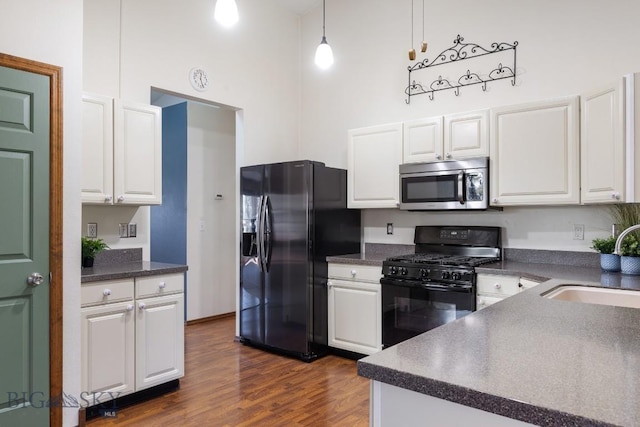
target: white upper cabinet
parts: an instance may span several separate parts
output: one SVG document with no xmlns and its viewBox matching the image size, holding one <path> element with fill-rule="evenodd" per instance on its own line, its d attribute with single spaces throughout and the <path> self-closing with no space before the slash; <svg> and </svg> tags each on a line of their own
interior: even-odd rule
<svg viewBox="0 0 640 427">
<path fill-rule="evenodd" d="M 399 203 L 399 167 L 402 157 L 402 137 L 403 131 L 402 122 L 349 130 L 348 135 L 348 208 L 396 208 Z"/>
<path fill-rule="evenodd" d="M 99 95 L 83 94 L 83 151 L 82 202 L 86 204 L 122 204 L 145 205 L 160 204 L 162 200 L 162 137 L 161 108 L 154 106 L 121 101 Z"/>
<path fill-rule="evenodd" d="M 593 203 L 615 203 L 619 202 L 636 203 L 640 200 L 640 169 L 640 148 L 637 143 L 640 138 L 640 132 L 635 128 L 640 121 L 640 97 L 635 93 L 640 86 L 640 73 L 628 75 L 616 82 L 582 96 L 581 115 L 581 162 L 582 202 L 586 204 Z"/>
<path fill-rule="evenodd" d="M 580 195 L 579 138 L 579 98 L 575 96 L 491 109 L 490 144 L 491 205 L 496 206 L 523 205 L 557 205 L 578 204 Z"/>
<path fill-rule="evenodd" d="M 489 132 L 488 128 L 489 110 L 469 112 L 420 119 L 409 121 L 403 123 L 404 132 L 403 137 L 403 163 L 410 163 L 427 162 L 485 156 L 489 156 Z"/>
<path fill-rule="evenodd" d="M 583 203 L 608 203 L 621 201 L 624 197 L 624 177 L 625 173 L 624 162 L 624 79 L 620 81 L 581 96 L 581 199 Z"/>
<path fill-rule="evenodd" d="M 82 179 L 82 202 L 87 203 L 97 203 L 101 204 L 108 203 L 112 200 L 113 190 L 113 98 L 99 95 L 84 93 L 83 98 L 83 122 Z"/>
<path fill-rule="evenodd" d="M 162 126 L 161 119 L 162 111 L 160 107 L 143 104 L 121 101 L 116 101 L 116 112 L 114 150 L 114 186 L 115 204 L 139 204 L 144 205 L 161 204 L 162 200 Z"/>
<path fill-rule="evenodd" d="M 485 157 L 489 155 L 489 110 L 476 111 L 457 114 L 453 114 L 444 116 L 444 158 L 447 160 L 474 157 Z"/>
<path fill-rule="evenodd" d="M 405 122 L 403 124 L 403 163 L 411 163 L 426 162 L 443 159 L 443 120 L 441 116 L 436 117 L 426 118 Z"/>
</svg>

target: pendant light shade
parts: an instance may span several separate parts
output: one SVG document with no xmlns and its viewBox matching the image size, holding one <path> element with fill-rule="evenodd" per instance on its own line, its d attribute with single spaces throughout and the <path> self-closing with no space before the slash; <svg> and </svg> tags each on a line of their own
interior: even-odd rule
<svg viewBox="0 0 640 427">
<path fill-rule="evenodd" d="M 320 44 L 317 48 L 315 56 L 315 62 L 318 67 L 322 69 L 326 69 L 330 67 L 334 62 L 332 50 L 330 46 L 327 42 L 325 37 L 323 36 L 322 40 Z"/>
<path fill-rule="evenodd" d="M 215 5 L 214 16 L 215 20 L 224 26 L 229 27 L 237 23 L 239 18 L 237 6 L 235 0 L 217 0 Z"/>
<path fill-rule="evenodd" d="M 325 32 L 325 19 L 326 15 L 325 10 L 325 0 L 323 0 L 323 34 L 322 39 L 320 44 L 317 48 L 315 56 L 315 62 L 318 67 L 322 69 L 326 69 L 330 67 L 334 62 L 332 50 L 328 43 L 326 39 Z"/>
</svg>

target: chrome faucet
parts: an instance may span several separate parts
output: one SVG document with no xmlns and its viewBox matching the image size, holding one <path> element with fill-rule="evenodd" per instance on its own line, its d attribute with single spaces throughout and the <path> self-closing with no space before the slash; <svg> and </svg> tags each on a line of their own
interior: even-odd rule
<svg viewBox="0 0 640 427">
<path fill-rule="evenodd" d="M 618 237 L 615 244 L 615 248 L 613 254 L 620 255 L 621 245 L 623 240 L 626 235 L 635 230 L 636 230 L 640 229 L 640 224 L 636 224 L 636 225 L 631 226 L 621 232 Z"/>
</svg>

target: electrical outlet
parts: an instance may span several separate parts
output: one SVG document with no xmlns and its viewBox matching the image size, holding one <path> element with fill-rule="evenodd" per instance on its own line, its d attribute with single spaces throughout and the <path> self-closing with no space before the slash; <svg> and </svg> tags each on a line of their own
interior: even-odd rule
<svg viewBox="0 0 640 427">
<path fill-rule="evenodd" d="M 392 235 L 393 233 L 393 223 L 387 223 L 387 235 Z"/>
<path fill-rule="evenodd" d="M 97 232 L 97 223 L 88 223 L 87 225 L 87 229 L 86 234 L 88 238 L 97 238 L 98 233 Z"/>
<path fill-rule="evenodd" d="M 129 223 L 128 226 L 128 236 L 131 237 L 137 237 L 137 225 L 134 223 Z"/>
<path fill-rule="evenodd" d="M 584 240 L 584 225 L 582 224 L 574 224 L 574 232 L 573 239 L 576 240 Z"/>
<path fill-rule="evenodd" d="M 128 232 L 128 224 L 126 223 L 119 223 L 119 237 L 124 238 L 125 238 L 129 237 Z"/>
</svg>

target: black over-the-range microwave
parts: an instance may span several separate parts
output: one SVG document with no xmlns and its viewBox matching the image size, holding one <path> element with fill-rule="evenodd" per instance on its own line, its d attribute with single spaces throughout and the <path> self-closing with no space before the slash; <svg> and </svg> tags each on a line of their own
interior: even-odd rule
<svg viewBox="0 0 640 427">
<path fill-rule="evenodd" d="M 459 160 L 435 161 L 437 162 L 406 164 L 400 165 L 400 209 L 405 210 L 484 210 L 489 208 L 489 157 L 479 157 Z"/>
</svg>

